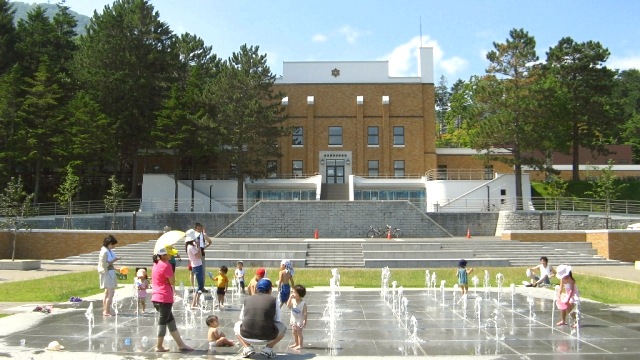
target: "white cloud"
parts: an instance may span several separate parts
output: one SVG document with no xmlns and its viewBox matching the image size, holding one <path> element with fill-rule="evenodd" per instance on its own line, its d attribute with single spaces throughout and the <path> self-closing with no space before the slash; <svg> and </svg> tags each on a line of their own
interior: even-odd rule
<svg viewBox="0 0 640 360">
<path fill-rule="evenodd" d="M 396 77 L 418 76 L 418 67 L 419 49 L 421 46 L 426 47 L 432 47 L 434 56 L 434 66 L 437 74 L 439 69 L 448 75 L 453 76 L 468 68 L 469 63 L 466 59 L 456 56 L 448 58 L 444 58 L 444 53 L 436 40 L 431 39 L 427 36 L 423 36 L 422 42 L 420 37 L 416 36 L 407 42 L 398 46 L 389 53 L 381 58 L 383 60 L 389 60 L 389 76 Z"/>
<path fill-rule="evenodd" d="M 323 42 L 327 41 L 328 37 L 323 34 L 317 34 L 313 36 L 312 39 L 313 42 Z"/>
<path fill-rule="evenodd" d="M 338 33 L 344 36 L 347 42 L 351 43 L 352 44 L 356 42 L 358 38 L 364 34 L 364 33 L 356 29 L 355 29 L 348 25 L 345 25 L 338 30 Z"/>
<path fill-rule="evenodd" d="M 469 62 L 461 57 L 455 56 L 448 59 L 444 59 L 440 62 L 440 66 L 447 74 L 454 75 L 464 70 L 468 67 Z"/>
<path fill-rule="evenodd" d="M 633 68 L 640 69 L 640 54 L 635 56 L 625 56 L 627 57 L 611 56 L 605 65 L 610 68 L 624 70 Z"/>
</svg>

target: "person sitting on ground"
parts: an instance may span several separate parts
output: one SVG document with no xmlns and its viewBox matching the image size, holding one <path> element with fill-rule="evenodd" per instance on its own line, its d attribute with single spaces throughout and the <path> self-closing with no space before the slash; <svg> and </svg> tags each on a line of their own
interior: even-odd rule
<svg viewBox="0 0 640 360">
<path fill-rule="evenodd" d="M 207 335 L 209 346 L 209 352 L 215 352 L 216 347 L 228 347 L 236 345 L 232 340 L 229 340 L 223 332 L 219 330 L 219 321 L 218 316 L 214 315 L 209 315 L 206 319 L 206 324 L 208 327 L 208 335 Z"/>
<path fill-rule="evenodd" d="M 552 266 L 548 264 L 548 258 L 543 255 L 540 259 L 540 264 L 531 268 L 528 268 L 526 272 L 528 277 L 530 278 L 531 282 L 525 285 L 528 287 L 549 286 L 550 284 L 550 278 L 555 274 L 554 270 Z M 539 275 L 535 273 L 537 268 L 539 272 Z"/>
<path fill-rule="evenodd" d="M 256 294 L 257 290 L 256 289 L 258 281 L 264 278 L 266 278 L 266 270 L 263 268 L 258 268 L 256 271 L 256 275 L 252 278 L 247 287 L 247 291 L 248 295 L 252 295 Z"/>
<path fill-rule="evenodd" d="M 250 345 L 250 340 L 269 341 L 262 350 L 261 354 L 269 358 L 275 358 L 277 355 L 273 348 L 285 335 L 286 331 L 286 327 L 280 320 L 280 309 L 276 304 L 276 298 L 271 296 L 272 290 L 272 282 L 268 279 L 261 279 L 256 286 L 257 294 L 245 298 L 239 321 L 234 325 L 234 331 L 239 342 L 243 345 L 242 354 L 243 357 L 249 357 L 255 353 L 254 347 Z"/>
</svg>

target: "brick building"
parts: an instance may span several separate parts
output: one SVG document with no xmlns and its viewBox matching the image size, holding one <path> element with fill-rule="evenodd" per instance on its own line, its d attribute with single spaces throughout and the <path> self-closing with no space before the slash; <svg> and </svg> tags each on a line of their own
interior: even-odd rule
<svg viewBox="0 0 640 360">
<path fill-rule="evenodd" d="M 497 162 L 486 163 L 474 156 L 477 152 L 470 149 L 436 149 L 435 95 L 432 48 L 419 48 L 418 77 L 390 77 L 388 61 L 352 61 L 284 62 L 282 76 L 276 80 L 275 89 L 286 95 L 282 100 L 288 116 L 287 124 L 293 128 L 292 134 L 278 139 L 283 157 L 269 160 L 266 165 L 269 176 L 265 179 L 250 179 L 245 184 L 245 206 L 263 200 L 408 200 L 424 210 L 440 211 L 461 206 L 475 210 L 499 209 L 507 203 L 506 198 L 514 196 L 515 182 L 512 178 L 513 168 Z M 234 194 L 235 181 L 228 184 L 205 177 L 194 184 L 196 203 L 199 197 L 203 210 L 225 209 L 224 203 L 235 203 L 234 199 L 222 199 L 216 194 Z M 143 198 L 159 198 L 165 186 L 172 186 L 173 182 L 147 173 L 144 180 Z M 528 177 L 524 176 L 523 188 L 529 190 Z M 185 197 L 190 198 L 190 186 L 185 185 Z M 478 198 L 470 202 L 469 197 Z"/>
</svg>

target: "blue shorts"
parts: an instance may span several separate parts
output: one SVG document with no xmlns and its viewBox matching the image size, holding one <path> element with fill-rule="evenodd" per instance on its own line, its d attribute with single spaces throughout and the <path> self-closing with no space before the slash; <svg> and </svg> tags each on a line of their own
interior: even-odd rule
<svg viewBox="0 0 640 360">
<path fill-rule="evenodd" d="M 286 303 L 288 300 L 290 295 L 291 289 L 289 284 L 283 284 L 280 289 L 280 302 L 282 303 Z"/>
</svg>

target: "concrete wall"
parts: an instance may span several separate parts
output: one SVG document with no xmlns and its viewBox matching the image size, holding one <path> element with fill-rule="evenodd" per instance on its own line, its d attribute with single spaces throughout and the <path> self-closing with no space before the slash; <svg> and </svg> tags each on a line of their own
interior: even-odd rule
<svg viewBox="0 0 640 360">
<path fill-rule="evenodd" d="M 543 230 L 539 231 L 523 230 L 504 230 L 501 235 L 501 240 L 517 240 L 523 242 L 585 242 L 587 237 L 587 231 L 579 230 Z"/>
<path fill-rule="evenodd" d="M 355 202 L 343 201 L 299 201 L 295 202 L 283 201 L 265 201 L 257 204 L 251 211 L 247 212 L 228 227 L 218 236 L 231 238 L 242 237 L 276 237 L 293 238 L 297 237 L 312 238 L 316 227 L 319 231 L 319 236 L 323 238 L 353 238 L 364 237 L 369 230 L 369 226 L 381 227 L 387 224 L 401 228 L 404 237 L 450 237 L 449 233 L 407 201 L 359 201 Z"/>
<path fill-rule="evenodd" d="M 591 242 L 594 248 L 597 249 L 598 254 L 606 258 L 629 262 L 634 262 L 640 260 L 640 231 L 634 230 L 601 230 L 597 231 L 589 231 L 586 235 L 586 241 Z"/>
<path fill-rule="evenodd" d="M 496 228 L 495 235 L 500 236 L 504 230 L 556 230 L 557 216 L 556 212 L 548 211 L 501 211 Z M 560 230 L 570 230 L 574 229 L 583 230 L 590 230 L 605 229 L 607 221 L 603 215 L 575 214 L 571 214 L 563 213 L 560 218 Z M 640 222 L 639 218 L 613 218 L 609 220 L 609 229 L 626 229 L 627 225 L 638 222 Z"/>
<path fill-rule="evenodd" d="M 640 260 L 640 230 L 573 230 L 555 231 L 551 230 L 541 231 L 513 230 L 509 231 L 503 231 L 501 238 L 504 240 L 515 240 L 523 242 L 590 242 L 598 255 L 608 259 L 630 262 L 634 262 Z"/>
<path fill-rule="evenodd" d="M 16 239 L 16 259 L 57 259 L 100 250 L 104 238 L 108 235 L 113 235 L 118 241 L 117 246 L 124 246 L 135 243 L 156 239 L 163 233 L 159 231 L 118 231 L 90 230 L 33 230 L 29 232 L 19 232 Z M 12 243 L 13 237 L 11 232 L 0 231 L 0 258 L 11 259 Z M 96 265 L 98 260 L 96 256 Z"/>
</svg>

